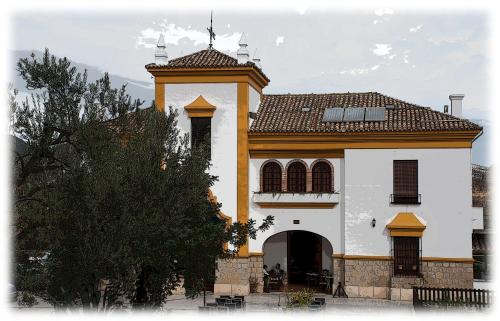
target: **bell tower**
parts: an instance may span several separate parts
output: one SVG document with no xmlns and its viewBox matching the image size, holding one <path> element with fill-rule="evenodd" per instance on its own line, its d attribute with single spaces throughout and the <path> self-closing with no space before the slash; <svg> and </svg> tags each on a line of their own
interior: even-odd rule
<svg viewBox="0 0 500 321">
<path fill-rule="evenodd" d="M 238 222 L 247 223 L 249 215 L 249 187 L 248 175 L 249 171 L 248 130 L 250 122 L 249 114 L 257 111 L 262 95 L 262 90 L 270 81 L 260 67 L 260 59 L 258 65 L 248 59 L 247 41 L 244 33 L 241 38 L 237 58 L 214 49 L 215 34 L 211 25 L 209 29 L 210 43 L 208 48 L 188 55 L 168 60 L 164 38 L 160 36 L 156 52 L 155 62 L 145 66 L 147 70 L 154 78 L 156 108 L 167 113 L 171 107 L 178 112 L 178 125 L 182 133 L 189 133 L 192 141 L 197 139 L 199 133 L 210 134 L 212 163 L 211 174 L 219 176 L 219 180 L 213 187 L 212 192 L 222 204 L 222 212 Z M 239 252 L 240 257 L 248 257 L 248 245 L 244 245 Z"/>
</svg>

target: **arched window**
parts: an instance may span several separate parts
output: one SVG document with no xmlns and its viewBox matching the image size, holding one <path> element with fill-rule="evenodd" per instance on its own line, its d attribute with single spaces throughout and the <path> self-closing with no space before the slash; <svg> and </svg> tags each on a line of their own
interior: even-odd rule
<svg viewBox="0 0 500 321">
<path fill-rule="evenodd" d="M 289 165 L 287 172 L 287 190 L 290 192 L 306 192 L 306 167 L 300 162 L 294 162 Z"/>
<path fill-rule="evenodd" d="M 263 181 L 262 192 L 282 192 L 282 173 L 280 165 L 275 162 L 269 162 L 264 165 L 262 172 L 263 177 Z"/>
<path fill-rule="evenodd" d="M 318 162 L 313 166 L 312 171 L 312 191 L 317 193 L 328 192 L 332 192 L 332 182 L 331 167 L 325 162 Z"/>
</svg>

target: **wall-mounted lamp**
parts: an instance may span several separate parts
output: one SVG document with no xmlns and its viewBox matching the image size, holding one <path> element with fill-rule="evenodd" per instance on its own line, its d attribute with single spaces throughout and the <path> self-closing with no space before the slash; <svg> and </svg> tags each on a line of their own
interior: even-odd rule
<svg viewBox="0 0 500 321">
<path fill-rule="evenodd" d="M 373 229 L 376 225 L 376 220 L 377 219 L 373 218 L 370 225 L 371 225 L 371 226 Z"/>
</svg>

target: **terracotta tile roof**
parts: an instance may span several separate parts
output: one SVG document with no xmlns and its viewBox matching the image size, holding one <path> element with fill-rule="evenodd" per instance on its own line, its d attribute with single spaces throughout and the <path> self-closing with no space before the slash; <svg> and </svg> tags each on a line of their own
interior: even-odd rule
<svg viewBox="0 0 500 321">
<path fill-rule="evenodd" d="M 268 82 L 269 79 L 260 68 L 255 65 L 255 63 L 250 61 L 244 64 L 239 64 L 236 58 L 223 53 L 215 49 L 206 49 L 184 56 L 169 60 L 167 65 L 157 65 L 153 63 L 146 65 L 146 68 L 151 69 L 180 69 L 207 68 L 220 69 L 227 68 L 246 67 L 255 68 Z"/>
<path fill-rule="evenodd" d="M 264 95 L 258 110 L 256 117 L 251 126 L 249 132 L 254 133 L 309 133 L 352 132 L 377 132 L 418 131 L 443 131 L 466 130 L 481 130 L 480 126 L 469 121 L 424 107 L 413 104 L 375 92 L 365 93 L 344 93 Z M 326 108 L 335 107 L 384 107 L 388 105 L 393 105 L 394 109 L 387 109 L 385 116 L 385 121 L 330 122 L 323 122 L 323 114 Z M 309 111 L 302 111 L 302 107 L 310 107 Z"/>
</svg>

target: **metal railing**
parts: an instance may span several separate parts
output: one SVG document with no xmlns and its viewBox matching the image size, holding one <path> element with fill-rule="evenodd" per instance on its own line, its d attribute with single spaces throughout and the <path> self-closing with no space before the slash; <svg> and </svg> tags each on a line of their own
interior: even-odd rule
<svg viewBox="0 0 500 321">
<path fill-rule="evenodd" d="M 421 204 L 421 194 L 408 195 L 398 194 L 390 194 L 390 200 L 391 204 Z"/>
</svg>

